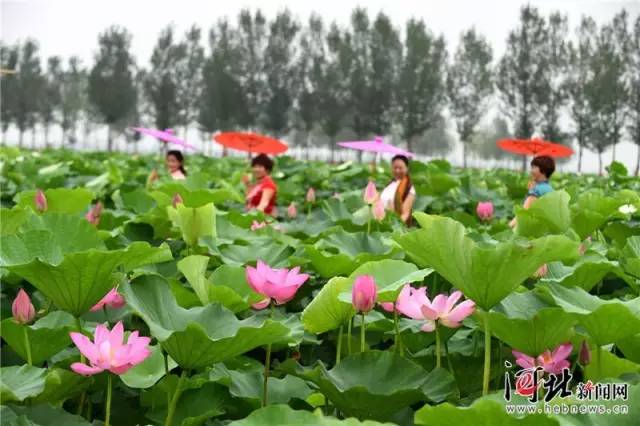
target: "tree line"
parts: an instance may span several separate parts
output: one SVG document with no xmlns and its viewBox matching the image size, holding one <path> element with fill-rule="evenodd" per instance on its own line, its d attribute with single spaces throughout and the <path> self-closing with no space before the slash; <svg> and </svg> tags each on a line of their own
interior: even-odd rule
<svg viewBox="0 0 640 426">
<path fill-rule="evenodd" d="M 536 132 L 547 139 L 577 147 L 579 171 L 584 149 L 597 153 L 602 170 L 602 153 L 611 148 L 614 160 L 616 145 L 625 138 L 638 145 L 638 168 L 640 164 L 640 16 L 633 18 L 623 9 L 610 21 L 600 25 L 585 15 L 576 28 L 570 28 L 567 16 L 557 11 L 546 16 L 533 6 L 522 7 L 518 24 L 508 33 L 505 53 L 498 58 L 484 36 L 472 28 L 462 33 L 456 51 L 449 52 L 443 36 L 432 33 L 422 19 L 411 19 L 398 29 L 383 12 L 372 18 L 364 8 L 354 9 L 349 24 L 342 26 L 314 14 L 303 23 L 284 10 L 268 21 L 260 11 L 242 10 L 235 20 L 219 19 L 205 35 L 196 25 L 180 36 L 171 25 L 161 31 L 147 67 L 140 67 L 130 49 L 132 36 L 126 29 L 114 26 L 99 34 L 97 51 L 91 64 L 82 64 L 78 58 L 49 57 L 43 65 L 36 40 L 0 46 L 1 68 L 17 72 L 2 74 L 2 139 L 11 125 L 18 130 L 20 147 L 25 134 L 42 130 L 48 146 L 51 126 L 61 126 L 64 143 L 73 143 L 101 125 L 108 127 L 108 150 L 116 137 L 124 136 L 133 144 L 140 138 L 126 130 L 129 126 L 144 122 L 159 128 L 185 129 L 196 127 L 204 133 L 241 129 L 266 132 L 277 137 L 293 134 L 295 142 L 307 147 L 335 141 L 342 134 L 364 139 L 373 135 L 398 134 L 411 150 L 423 153 L 443 152 L 451 148 L 445 132 L 447 120 L 453 120 L 463 149 L 465 166 L 469 151 L 486 158 L 497 158 L 501 154 L 492 148 L 496 135 L 529 138 Z M 497 101 L 501 114 L 489 126 L 481 124 L 491 103 Z M 85 135 L 78 135 L 81 123 Z"/>
</svg>

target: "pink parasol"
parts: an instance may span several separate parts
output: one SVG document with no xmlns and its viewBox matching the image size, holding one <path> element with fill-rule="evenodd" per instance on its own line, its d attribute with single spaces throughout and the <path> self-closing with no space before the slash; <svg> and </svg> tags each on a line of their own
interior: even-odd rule
<svg viewBox="0 0 640 426">
<path fill-rule="evenodd" d="M 147 128 L 139 127 L 135 127 L 132 129 L 142 134 L 154 137 L 163 142 L 169 143 L 181 146 L 188 149 L 197 150 L 195 146 L 189 144 L 185 141 L 177 137 L 172 129 L 165 129 L 164 131 L 156 129 Z"/>
<path fill-rule="evenodd" d="M 342 147 L 374 153 L 387 153 L 397 155 L 403 155 L 409 157 L 414 157 L 413 153 L 406 151 L 384 142 L 382 136 L 376 136 L 373 140 L 365 141 L 358 141 L 338 142 L 337 144 Z"/>
</svg>

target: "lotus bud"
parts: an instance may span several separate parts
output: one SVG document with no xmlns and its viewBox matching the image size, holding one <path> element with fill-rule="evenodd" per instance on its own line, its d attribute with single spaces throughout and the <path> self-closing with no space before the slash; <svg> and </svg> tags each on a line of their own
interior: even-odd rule
<svg viewBox="0 0 640 426">
<path fill-rule="evenodd" d="M 178 204 L 183 204 L 183 200 L 180 194 L 179 193 L 175 193 L 172 199 L 172 204 L 174 208 L 176 208 Z"/>
<path fill-rule="evenodd" d="M 35 195 L 34 200 L 36 207 L 36 209 L 40 212 L 44 212 L 47 210 L 48 206 L 47 200 L 45 195 L 43 191 L 39 189 L 38 189 Z"/>
<path fill-rule="evenodd" d="M 25 324 L 29 323 L 34 319 L 36 314 L 35 309 L 27 293 L 22 289 L 20 289 L 17 296 L 14 300 L 12 304 L 12 314 L 15 321 L 21 324 Z"/>
<path fill-rule="evenodd" d="M 354 308 L 359 312 L 366 313 L 373 309 L 375 305 L 377 297 L 377 288 L 373 276 L 363 275 L 357 277 L 354 283 L 352 291 L 352 303 Z"/>
<path fill-rule="evenodd" d="M 380 222 L 384 219 L 385 215 L 385 211 L 384 202 L 380 199 L 379 199 L 374 203 L 373 214 L 374 218 L 379 222 Z"/>
<path fill-rule="evenodd" d="M 374 182 L 373 181 L 369 181 L 369 182 L 365 189 L 363 198 L 365 203 L 371 205 L 373 205 L 376 200 L 378 197 L 378 193 Z"/>
<path fill-rule="evenodd" d="M 315 189 L 312 187 L 310 187 L 307 192 L 306 196 L 306 200 L 307 202 L 312 204 L 315 203 L 316 199 Z"/>
<path fill-rule="evenodd" d="M 297 211 L 295 203 L 292 202 L 288 207 L 287 209 L 287 213 L 289 218 L 295 218 L 297 215 Z"/>
<path fill-rule="evenodd" d="M 494 207 L 491 201 L 485 202 L 479 202 L 476 209 L 476 212 L 479 218 L 483 221 L 488 221 L 492 219 L 494 212 Z"/>
</svg>

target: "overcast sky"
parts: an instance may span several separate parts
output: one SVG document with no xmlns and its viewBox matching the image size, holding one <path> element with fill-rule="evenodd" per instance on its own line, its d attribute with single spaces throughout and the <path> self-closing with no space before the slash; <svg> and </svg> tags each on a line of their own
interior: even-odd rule
<svg viewBox="0 0 640 426">
<path fill-rule="evenodd" d="M 640 0 L 399 0 L 327 0 L 317 1 L 295 0 L 93 0 L 1 0 L 1 35 L 4 42 L 11 43 L 31 37 L 38 41 L 43 55 L 80 56 L 86 64 L 90 64 L 97 47 L 97 35 L 113 24 L 124 26 L 133 34 L 132 49 L 139 65 L 146 66 L 160 30 L 171 22 L 180 34 L 194 23 L 207 30 L 220 18 L 226 16 L 234 21 L 242 8 L 261 9 L 269 18 L 287 7 L 300 20 L 306 20 L 313 11 L 319 14 L 326 20 L 347 24 L 352 10 L 359 6 L 366 6 L 371 16 L 380 11 L 388 14 L 398 29 L 411 17 L 423 18 L 433 32 L 445 35 L 450 51 L 454 49 L 460 32 L 473 26 L 488 38 L 498 56 L 502 53 L 508 31 L 518 24 L 519 8 L 528 3 L 537 7 L 545 14 L 558 10 L 568 15 L 571 29 L 577 26 L 582 15 L 590 15 L 600 24 L 608 21 L 624 7 L 633 19 L 640 14 Z M 624 143 L 619 149 L 618 157 L 624 159 L 629 167 L 635 166 L 636 148 Z M 592 165 L 592 159 L 587 157 L 587 162 Z"/>
</svg>

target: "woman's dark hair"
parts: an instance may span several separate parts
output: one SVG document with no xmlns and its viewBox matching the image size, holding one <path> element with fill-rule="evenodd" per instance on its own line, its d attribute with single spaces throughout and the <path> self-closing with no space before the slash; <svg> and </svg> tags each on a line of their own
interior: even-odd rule
<svg viewBox="0 0 640 426">
<path fill-rule="evenodd" d="M 396 160 L 400 160 L 404 162 L 407 167 L 409 164 L 409 159 L 408 157 L 404 155 L 398 154 L 393 157 L 391 163 L 395 162 Z"/>
<path fill-rule="evenodd" d="M 186 177 L 187 173 L 184 167 L 184 157 L 181 151 L 175 150 L 171 150 L 167 152 L 166 157 L 172 156 L 178 160 L 180 164 L 179 168 L 182 173 L 183 173 Z"/>
<path fill-rule="evenodd" d="M 252 159 L 251 164 L 252 167 L 257 165 L 262 166 L 270 173 L 272 171 L 274 164 L 273 160 L 266 155 L 264 154 L 260 154 Z"/>
<path fill-rule="evenodd" d="M 555 162 L 553 158 L 549 156 L 543 156 L 538 156 L 533 158 L 531 162 L 531 166 L 537 166 L 542 174 L 544 174 L 548 179 L 554 173 L 555 169 Z"/>
</svg>

